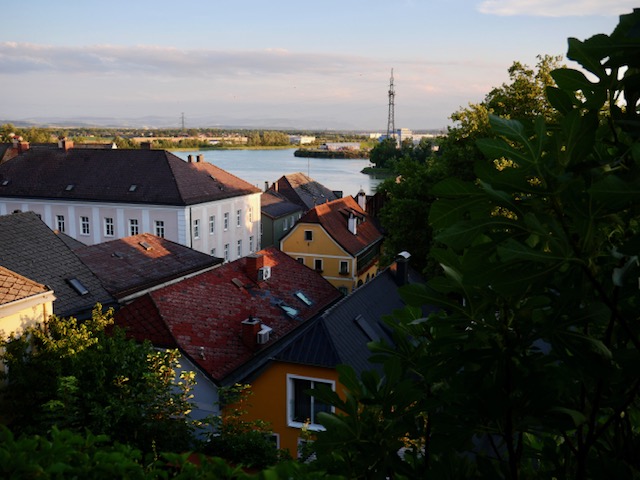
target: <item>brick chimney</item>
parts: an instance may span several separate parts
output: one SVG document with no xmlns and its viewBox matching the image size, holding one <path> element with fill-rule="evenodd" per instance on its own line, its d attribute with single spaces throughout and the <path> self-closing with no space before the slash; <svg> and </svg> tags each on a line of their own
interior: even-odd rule
<svg viewBox="0 0 640 480">
<path fill-rule="evenodd" d="M 242 341 L 244 345 L 253 350 L 258 346 L 257 339 L 258 332 L 261 330 L 262 325 L 260 319 L 257 318 L 250 315 L 249 317 L 241 322 L 241 331 Z"/>
<path fill-rule="evenodd" d="M 264 256 L 259 254 L 255 253 L 246 256 L 246 262 L 245 267 L 247 276 L 251 278 L 254 282 L 258 282 L 258 270 L 264 266 Z"/>
</svg>

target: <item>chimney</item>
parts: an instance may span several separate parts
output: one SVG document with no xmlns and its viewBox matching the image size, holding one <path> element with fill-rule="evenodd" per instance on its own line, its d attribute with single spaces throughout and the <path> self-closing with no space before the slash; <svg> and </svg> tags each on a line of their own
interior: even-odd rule
<svg viewBox="0 0 640 480">
<path fill-rule="evenodd" d="M 204 158 L 204 155 L 202 154 L 198 154 L 197 157 L 197 163 L 202 163 Z"/>
<path fill-rule="evenodd" d="M 354 235 L 357 235 L 357 219 L 352 212 L 349 213 L 348 224 L 348 231 Z"/>
<path fill-rule="evenodd" d="M 395 279 L 396 283 L 400 286 L 408 284 L 409 282 L 408 276 L 409 272 L 409 260 L 411 256 L 407 251 L 403 251 L 398 254 L 395 259 Z"/>
<path fill-rule="evenodd" d="M 247 276 L 251 278 L 254 282 L 258 282 L 258 270 L 264 266 L 264 259 L 263 255 L 255 253 L 246 256 L 246 272 Z"/>
<path fill-rule="evenodd" d="M 367 204 L 366 194 L 363 189 L 360 189 L 360 190 L 357 195 L 357 202 L 361 209 L 366 212 L 366 202 Z"/>
<path fill-rule="evenodd" d="M 193 155 L 189 154 L 188 157 L 187 161 L 189 162 L 187 163 L 192 163 L 193 161 Z"/>
<path fill-rule="evenodd" d="M 265 181 L 265 186 L 264 191 L 266 192 L 268 190 L 269 186 L 269 182 L 267 181 Z"/>
<path fill-rule="evenodd" d="M 245 346 L 253 350 L 258 346 L 257 337 L 258 333 L 261 329 L 261 321 L 251 315 L 249 317 L 241 322 L 241 333 L 242 341 Z"/>
<path fill-rule="evenodd" d="M 70 140 L 65 137 L 59 137 L 58 142 L 58 147 L 63 150 L 66 151 L 73 148 L 74 145 L 72 140 Z"/>
<path fill-rule="evenodd" d="M 150 141 L 143 141 L 145 142 L 141 142 L 140 145 L 141 149 L 146 150 L 151 150 L 152 148 L 152 142 Z"/>
</svg>

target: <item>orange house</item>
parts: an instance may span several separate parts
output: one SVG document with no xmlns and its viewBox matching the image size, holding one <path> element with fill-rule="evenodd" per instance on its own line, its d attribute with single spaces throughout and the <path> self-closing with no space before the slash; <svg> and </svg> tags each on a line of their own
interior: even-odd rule
<svg viewBox="0 0 640 480">
<path fill-rule="evenodd" d="M 381 232 L 353 197 L 346 197 L 316 206 L 301 217 L 288 234 L 280 240 L 280 249 L 299 262 L 317 271 L 344 294 L 348 294 L 377 275 L 379 266 L 379 260 L 383 236 Z"/>
<path fill-rule="evenodd" d="M 288 450 L 294 458 L 299 451 L 299 446 L 317 431 L 323 428 L 318 419 L 318 413 L 332 409 L 305 392 L 324 383 L 343 397 L 345 388 L 339 381 L 336 367 L 341 364 L 350 365 L 358 376 L 365 370 L 382 370 L 380 366 L 369 361 L 371 353 L 368 347 L 369 342 L 382 340 L 393 346 L 388 327 L 383 324 L 382 317 L 405 306 L 397 288 L 405 284 L 423 282 L 421 278 L 408 268 L 408 254 L 401 254 L 389 268 L 385 269 L 368 283 L 329 308 L 306 327 L 298 330 L 273 353 L 271 359 L 262 367 L 249 372 L 242 382 L 251 384 L 252 393 L 246 418 L 252 420 L 265 420 L 270 422 L 279 447 Z"/>
</svg>

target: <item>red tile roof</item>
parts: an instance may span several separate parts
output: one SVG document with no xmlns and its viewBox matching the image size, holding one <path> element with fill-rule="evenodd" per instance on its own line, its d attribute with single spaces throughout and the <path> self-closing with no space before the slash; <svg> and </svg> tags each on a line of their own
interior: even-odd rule
<svg viewBox="0 0 640 480">
<path fill-rule="evenodd" d="M 23 299 L 42 293 L 49 291 L 46 286 L 31 280 L 16 273 L 4 267 L 0 266 L 0 305 Z"/>
<path fill-rule="evenodd" d="M 88 246 L 77 247 L 74 251 L 79 258 L 96 274 L 109 293 L 117 297 L 122 297 L 188 274 L 216 266 L 222 262 L 222 260 L 148 233 L 136 235 Z"/>
<path fill-rule="evenodd" d="M 116 315 L 116 324 L 128 329 L 129 333 L 138 340 L 151 339 L 158 346 L 177 346 L 216 381 L 220 381 L 250 360 L 263 349 L 283 338 L 294 329 L 321 312 L 341 297 L 340 293 L 320 275 L 274 248 L 269 248 L 259 252 L 266 266 L 271 267 L 271 277 L 267 280 L 259 282 L 248 267 L 250 260 L 246 257 L 148 294 L 122 308 Z M 242 339 L 242 322 L 251 316 L 257 318 L 265 325 L 272 329 L 270 342 L 263 346 L 247 346 Z M 292 307 L 298 312 L 294 319 L 281 308 L 282 304 Z M 313 303 L 309 306 L 294 295 L 301 291 Z"/>
<path fill-rule="evenodd" d="M 297 224 L 310 223 L 320 224 L 335 241 L 354 257 L 370 246 L 382 240 L 383 236 L 381 232 L 360 207 L 353 197 L 347 196 L 315 207 L 300 218 Z M 350 213 L 360 218 L 361 222 L 357 224 L 356 235 L 352 234 L 348 227 L 348 220 Z"/>
</svg>

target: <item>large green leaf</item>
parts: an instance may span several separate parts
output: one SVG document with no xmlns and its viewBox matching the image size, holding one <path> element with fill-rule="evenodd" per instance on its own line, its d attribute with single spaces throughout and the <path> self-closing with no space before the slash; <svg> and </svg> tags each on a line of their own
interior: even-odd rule
<svg viewBox="0 0 640 480">
<path fill-rule="evenodd" d="M 455 224 L 460 221 L 471 216 L 478 216 L 484 213 L 489 215 L 489 203 L 486 198 L 480 195 L 474 195 L 453 200 L 445 199 L 440 199 L 434 202 L 431 207 L 429 213 L 429 222 L 435 231 L 441 230 Z"/>
<path fill-rule="evenodd" d="M 590 72 L 594 74 L 601 79 L 606 78 L 606 72 L 601 63 L 601 61 L 609 55 L 611 43 L 610 39 L 607 35 L 601 34 L 590 37 L 587 41 L 583 42 L 574 38 L 568 38 L 568 47 L 567 58 L 577 62 Z"/>
<path fill-rule="evenodd" d="M 575 97 L 571 95 L 567 92 L 556 87 L 549 86 L 546 90 L 546 95 L 549 102 L 553 107 L 561 113 L 566 115 L 568 113 L 573 109 L 576 104 Z"/>
<path fill-rule="evenodd" d="M 529 164 L 536 160 L 527 155 L 527 153 L 517 149 L 505 142 L 504 140 L 495 138 L 484 138 L 478 140 L 476 144 L 483 154 L 490 160 L 506 158 L 520 164 Z"/>
<path fill-rule="evenodd" d="M 563 156 L 564 160 L 563 164 L 568 165 L 577 162 L 584 161 L 592 151 L 595 140 L 595 135 L 598 125 L 598 120 L 596 114 L 588 114 L 583 117 L 577 109 L 571 112 L 562 120 L 561 125 L 566 138 L 565 149 Z"/>
<path fill-rule="evenodd" d="M 586 76 L 581 72 L 573 69 L 565 68 L 558 68 L 550 73 L 560 90 L 567 90 L 576 92 L 579 91 L 592 91 L 594 87 L 594 84 L 588 80 Z M 567 112 L 571 110 L 573 108 L 569 108 Z"/>
<path fill-rule="evenodd" d="M 596 181 L 588 190 L 593 199 L 606 205 L 609 211 L 613 211 L 633 205 L 640 201 L 640 185 L 636 182 L 630 183 L 623 180 L 614 174 L 609 174 Z"/>
</svg>

